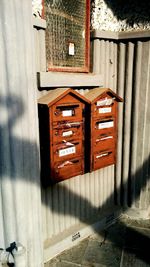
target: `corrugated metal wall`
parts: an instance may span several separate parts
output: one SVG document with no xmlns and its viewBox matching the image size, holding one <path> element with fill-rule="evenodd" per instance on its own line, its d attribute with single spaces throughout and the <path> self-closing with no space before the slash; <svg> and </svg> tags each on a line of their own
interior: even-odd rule
<svg viewBox="0 0 150 267">
<path fill-rule="evenodd" d="M 44 222 L 43 226 L 44 232 L 44 240 L 50 240 L 54 237 L 73 226 L 77 225 L 81 222 L 89 223 L 89 218 L 98 212 L 104 206 L 106 207 L 114 203 L 114 193 L 117 204 L 122 205 L 127 208 L 130 206 L 142 209 L 147 209 L 149 205 L 148 199 L 149 193 L 149 174 L 150 129 L 150 125 L 149 88 L 149 62 L 150 54 L 149 40 L 142 39 L 142 41 L 135 40 L 125 41 L 107 40 L 98 38 L 92 41 L 93 61 L 93 72 L 98 73 L 103 75 L 103 86 L 112 88 L 116 92 L 124 99 L 124 103 L 119 105 L 118 142 L 118 151 L 117 153 L 118 161 L 115 169 L 111 166 L 95 172 L 67 180 L 53 187 L 48 188 L 42 192 L 43 204 L 43 214 Z M 83 89 L 79 92 L 84 94 Z"/>
<path fill-rule="evenodd" d="M 96 216 L 99 209 L 103 207 L 103 205 L 112 205 L 113 201 L 114 189 L 114 167 L 108 167 L 108 168 L 84 175 L 76 177 L 60 183 L 52 187 L 48 188 L 42 191 L 43 209 L 43 213 L 44 223 L 43 227 L 44 235 L 44 240 L 49 239 L 59 234 L 65 230 L 68 230 L 71 226 L 75 226 L 81 222 L 87 223 L 88 226 L 91 216 Z"/>
<path fill-rule="evenodd" d="M 19 253 L 15 253 L 15 267 L 41 267 L 43 264 L 43 249 L 41 223 L 41 194 L 39 168 L 39 150 L 37 108 L 36 83 L 33 40 L 32 19 L 32 8 L 30 0 L 21 1 L 17 0 L 13 1 L 9 1 L 1 0 L 0 5 L 0 247 L 5 249 L 10 243 L 19 241 L 26 249 Z"/>
<path fill-rule="evenodd" d="M 114 166 L 112 166 L 84 175 L 75 177 L 68 180 L 62 182 L 54 186 L 42 190 L 43 216 L 43 225 L 44 241 L 48 240 L 53 240 L 58 234 L 61 239 L 60 233 L 66 231 L 82 222 L 88 225 L 91 221 L 91 217 L 96 220 L 99 211 L 105 207 L 111 206 L 114 202 Z M 39 33 L 39 27 L 35 26 L 34 29 L 35 42 L 38 38 L 38 43 L 43 41 L 44 35 L 40 36 Z M 40 66 L 40 59 L 37 62 L 37 71 L 42 70 L 44 66 Z M 45 91 L 38 91 L 39 97 L 47 92 Z M 36 44 L 36 51 L 40 54 L 40 50 L 39 45 Z M 86 93 L 83 88 L 78 91 L 82 94 Z M 112 59 L 116 60 L 114 54 Z M 117 82 L 115 80 L 114 84 Z"/>
<path fill-rule="evenodd" d="M 112 166 L 81 176 L 76 177 L 62 182 L 55 186 L 46 189 L 42 191 L 43 214 L 43 224 L 44 240 L 51 240 L 61 233 L 82 222 L 89 224 L 89 219 L 104 207 L 113 205 L 115 196 L 115 203 L 120 204 L 127 208 L 130 206 L 142 209 L 147 209 L 149 204 L 148 199 L 150 170 L 149 169 L 150 135 L 150 113 L 149 98 L 150 90 L 149 86 L 150 56 L 150 44 L 149 40 L 142 39 L 141 41 L 135 40 L 124 41 L 118 40 L 111 40 L 96 38 L 91 43 L 93 58 L 93 72 L 103 75 L 103 82 L 102 86 L 109 87 L 119 94 L 124 99 L 124 103 L 119 105 L 118 132 L 118 138 L 117 163 L 116 167 Z M 38 92 L 40 96 L 46 92 Z M 78 92 L 84 94 L 84 89 Z"/>
<path fill-rule="evenodd" d="M 127 206 L 136 207 L 142 209 L 147 209 L 150 204 L 149 192 L 150 188 L 150 126 L 150 107 L 149 103 L 150 97 L 150 43 L 149 39 L 143 39 L 117 40 L 95 39 L 94 41 L 94 52 L 93 56 L 94 66 L 94 71 L 98 72 L 103 74 L 103 86 L 112 88 L 115 91 L 124 99 L 123 105 L 119 105 L 118 141 L 118 160 L 115 172 L 115 181 L 117 192 L 116 197 L 118 205 L 120 203 L 125 207 L 129 207 Z"/>
</svg>

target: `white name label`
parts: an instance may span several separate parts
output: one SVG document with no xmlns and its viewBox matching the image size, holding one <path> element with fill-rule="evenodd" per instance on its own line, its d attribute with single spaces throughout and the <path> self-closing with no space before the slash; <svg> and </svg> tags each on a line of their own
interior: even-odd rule
<svg viewBox="0 0 150 267">
<path fill-rule="evenodd" d="M 108 108 L 99 108 L 99 112 L 100 114 L 109 113 L 113 110 L 112 109 L 111 107 L 106 107 Z"/>
<path fill-rule="evenodd" d="M 62 135 L 63 136 L 69 136 L 73 134 L 73 131 L 65 131 L 67 132 L 63 132 Z"/>
<path fill-rule="evenodd" d="M 71 154 L 75 153 L 76 151 L 76 150 L 75 146 L 73 146 L 71 147 L 59 150 L 59 157 L 65 156 Z"/>
<path fill-rule="evenodd" d="M 100 129 L 109 128 L 114 126 L 114 122 L 112 121 L 108 121 L 110 122 L 104 122 L 98 123 L 98 129 Z"/>
<path fill-rule="evenodd" d="M 62 116 L 64 117 L 68 116 L 72 116 L 72 110 L 65 110 L 63 111 L 62 112 Z"/>
</svg>

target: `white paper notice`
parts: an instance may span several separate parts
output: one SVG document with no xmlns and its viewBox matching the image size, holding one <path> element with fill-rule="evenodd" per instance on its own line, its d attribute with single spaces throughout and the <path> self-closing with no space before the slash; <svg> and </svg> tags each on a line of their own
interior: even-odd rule
<svg viewBox="0 0 150 267">
<path fill-rule="evenodd" d="M 74 55 L 75 53 L 74 43 L 69 43 L 69 55 Z"/>
<path fill-rule="evenodd" d="M 63 138 L 65 136 L 69 136 L 73 134 L 73 131 L 66 131 L 62 133 Z"/>
<path fill-rule="evenodd" d="M 76 147 L 74 146 L 71 147 L 59 150 L 59 157 L 65 156 L 71 154 L 75 153 L 76 151 Z"/>
<path fill-rule="evenodd" d="M 99 112 L 100 114 L 109 113 L 113 110 L 112 109 L 111 107 L 106 107 L 108 108 L 99 108 Z"/>
<path fill-rule="evenodd" d="M 72 110 L 63 110 L 62 113 L 63 118 L 64 117 L 68 116 L 72 116 Z"/>
<path fill-rule="evenodd" d="M 98 129 L 110 128 L 114 126 L 114 122 L 112 121 L 106 121 L 108 122 L 104 122 L 98 123 Z"/>
<path fill-rule="evenodd" d="M 113 99 L 111 98 L 106 98 L 102 99 L 98 101 L 97 102 L 97 106 L 101 106 L 110 105 L 113 103 Z"/>
</svg>

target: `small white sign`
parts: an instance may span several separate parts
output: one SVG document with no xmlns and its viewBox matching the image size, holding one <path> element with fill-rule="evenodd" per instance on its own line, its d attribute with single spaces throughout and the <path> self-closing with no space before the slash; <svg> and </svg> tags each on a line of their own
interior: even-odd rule
<svg viewBox="0 0 150 267">
<path fill-rule="evenodd" d="M 108 122 L 104 122 L 98 123 L 98 129 L 110 128 L 114 126 L 114 122 L 112 121 L 106 121 Z"/>
<path fill-rule="evenodd" d="M 69 55 L 74 55 L 75 53 L 75 48 L 74 43 L 69 43 Z"/>
<path fill-rule="evenodd" d="M 65 156 L 71 154 L 76 153 L 76 147 L 74 146 L 71 147 L 59 150 L 59 157 Z"/>
<path fill-rule="evenodd" d="M 63 138 L 65 136 L 71 136 L 73 133 L 73 131 L 66 131 L 62 133 Z"/>
<path fill-rule="evenodd" d="M 108 108 L 99 108 L 99 112 L 100 114 L 109 113 L 113 110 L 112 109 L 111 107 L 106 107 Z"/>
<path fill-rule="evenodd" d="M 111 105 L 113 103 L 113 99 L 111 98 L 106 98 L 108 97 L 105 98 L 98 101 L 97 102 L 97 106 L 102 106 Z"/>
<path fill-rule="evenodd" d="M 72 116 L 72 110 L 64 110 L 63 109 L 62 114 L 63 117 Z"/>
</svg>

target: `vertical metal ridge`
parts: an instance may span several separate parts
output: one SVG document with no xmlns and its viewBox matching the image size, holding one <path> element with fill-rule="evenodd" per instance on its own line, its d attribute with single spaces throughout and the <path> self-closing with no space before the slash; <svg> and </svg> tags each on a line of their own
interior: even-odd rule
<svg viewBox="0 0 150 267">
<path fill-rule="evenodd" d="M 123 99 L 123 103 L 118 106 L 118 134 L 117 153 L 117 161 L 115 173 L 115 177 L 116 181 L 115 180 L 116 188 L 116 200 L 117 204 L 121 204 L 121 194 L 122 174 L 122 162 L 123 142 L 123 112 L 125 103 L 124 102 L 124 93 L 125 83 L 126 63 L 126 46 L 124 43 L 120 43 L 118 46 L 118 74 L 117 91 L 118 95 L 122 97 Z"/>
<path fill-rule="evenodd" d="M 130 144 L 131 124 L 131 114 L 132 96 L 132 92 L 133 74 L 133 70 L 134 50 L 134 43 L 129 42 L 128 45 L 127 52 L 127 56 L 126 61 L 127 59 L 126 72 L 125 92 L 124 100 L 125 104 L 124 115 L 124 123 L 123 142 L 123 163 L 122 168 L 123 188 L 123 193 L 124 191 L 123 198 L 123 203 L 126 208 L 128 205 L 128 180 L 129 176 L 130 160 Z"/>
<path fill-rule="evenodd" d="M 147 59 L 145 61 L 146 67 L 145 72 L 143 69 L 144 74 L 145 84 L 145 99 L 143 115 L 143 140 L 142 159 L 142 164 L 143 162 L 142 171 L 142 186 L 140 198 L 140 208 L 145 209 L 148 207 L 147 198 L 147 181 L 148 177 L 149 161 L 149 147 L 150 119 L 150 110 L 149 106 L 150 96 L 149 88 L 150 80 L 150 42 L 148 41 L 144 43 L 144 48 L 145 54 L 143 54 L 143 57 Z M 147 69 L 147 73 L 146 71 Z"/>
<path fill-rule="evenodd" d="M 131 192 L 130 199 L 132 208 L 133 207 L 135 207 L 136 198 L 136 196 L 137 198 L 135 189 L 136 183 L 136 175 L 137 167 L 136 160 L 137 156 L 138 136 L 138 121 L 139 115 L 140 91 L 141 76 L 142 66 L 142 42 L 139 42 L 138 40 L 137 45 L 136 52 L 135 71 L 134 85 L 133 92 L 134 96 L 133 97 L 132 118 L 132 130 L 131 141 L 132 139 L 131 148 L 131 169 L 130 171 L 132 179 L 131 180 Z"/>
<path fill-rule="evenodd" d="M 99 40 L 95 40 L 93 44 L 93 73 L 100 73 L 100 66 L 99 62 L 100 56 L 100 42 Z"/>
<path fill-rule="evenodd" d="M 136 166 L 136 170 L 137 168 L 136 175 L 136 181 L 139 181 L 135 183 L 136 193 L 137 196 L 136 199 L 136 207 L 141 207 L 141 201 L 140 197 L 141 191 L 144 186 L 143 167 L 143 149 L 144 142 L 143 144 L 144 136 L 144 121 L 145 113 L 146 93 L 146 87 L 147 83 L 146 78 L 147 80 L 148 68 L 147 70 L 148 64 L 148 56 L 146 52 L 148 49 L 147 42 L 142 42 L 142 59 L 141 63 L 142 65 L 141 74 L 141 78 L 139 96 L 139 109 L 140 115 L 138 119 L 138 125 L 137 129 L 138 133 L 138 143 L 137 147 Z"/>
</svg>

